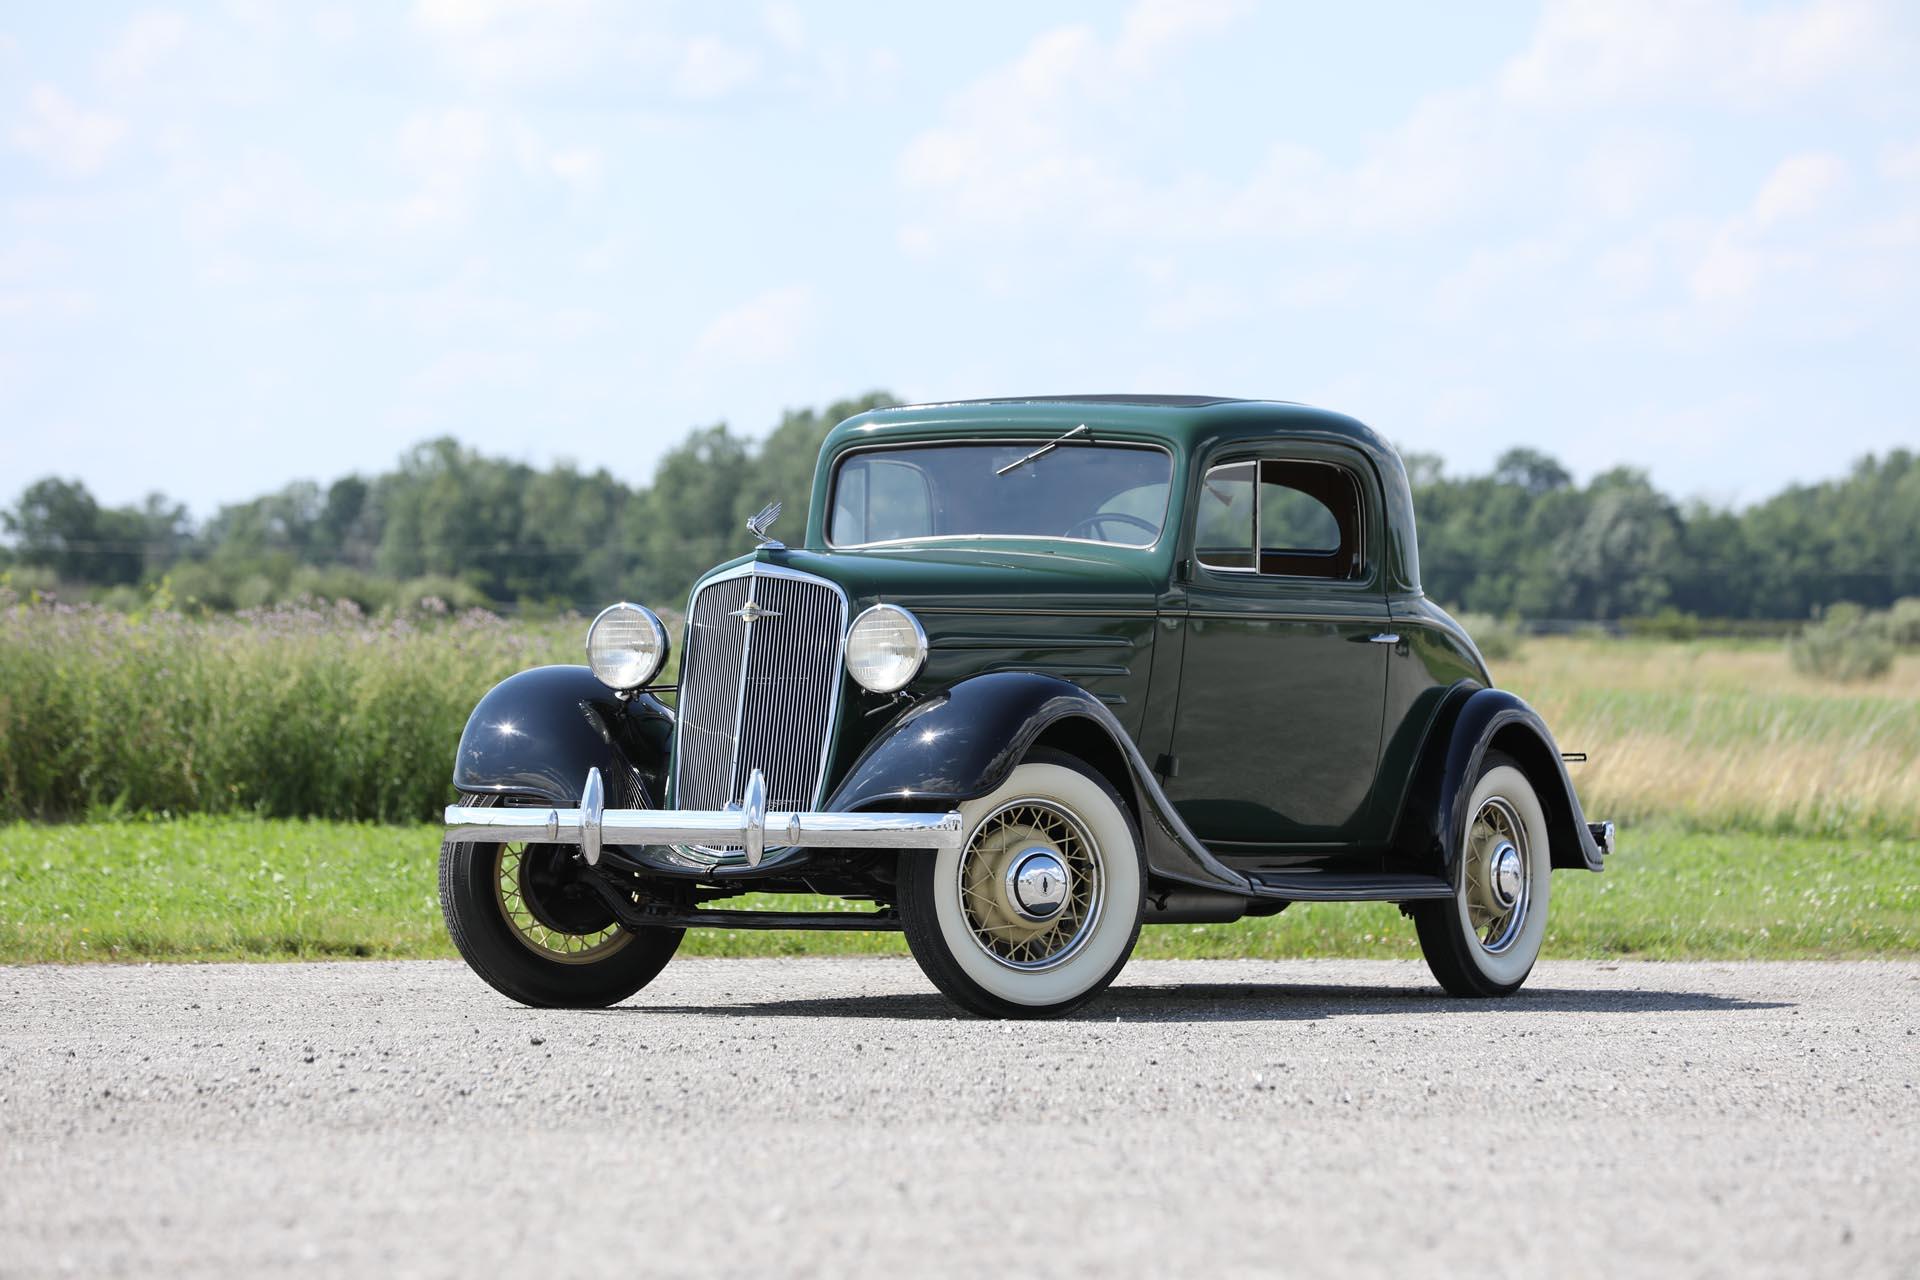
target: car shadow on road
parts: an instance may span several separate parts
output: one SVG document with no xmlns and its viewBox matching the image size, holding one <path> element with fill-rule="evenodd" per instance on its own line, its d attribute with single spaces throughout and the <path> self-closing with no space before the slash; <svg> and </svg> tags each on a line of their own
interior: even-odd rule
<svg viewBox="0 0 1920 1280">
<path fill-rule="evenodd" d="M 1794 1002 L 1754 1000 L 1702 992 L 1619 989 L 1528 988 L 1505 999 L 1464 999 L 1449 997 L 1438 988 L 1310 984 L 1187 983 L 1134 985 L 1112 988 L 1066 1021 L 1178 1023 L 1311 1020 L 1368 1015 L 1492 1013 L 1535 1016 L 1558 1014 L 1652 1014 L 1755 1011 L 1792 1007 Z M 966 1017 L 942 995 L 931 993 L 731 1001 L 709 1005 L 632 1004 L 607 1012 L 778 1017 L 841 1017 L 907 1020 L 947 1020 Z"/>
</svg>

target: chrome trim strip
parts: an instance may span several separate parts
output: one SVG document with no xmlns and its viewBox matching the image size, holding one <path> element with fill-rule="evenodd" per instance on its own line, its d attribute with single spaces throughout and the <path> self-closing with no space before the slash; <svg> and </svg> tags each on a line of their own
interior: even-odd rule
<svg viewBox="0 0 1920 1280">
<path fill-rule="evenodd" d="M 1211 620 L 1268 621 L 1378 626 L 1383 620 L 1379 614 L 1364 615 L 1301 613 L 1262 611 L 1168 610 L 1164 616 Z"/>
<path fill-rule="evenodd" d="M 982 616 L 1035 616 L 1102 619 L 1107 618 L 1131 618 L 1160 616 L 1161 611 L 1150 609 L 1124 609 L 1078 610 L 1067 608 L 1017 608 L 1013 607 L 977 608 L 962 606 L 916 606 L 914 613 L 931 616 L 957 616 L 961 615 Z"/>
<path fill-rule="evenodd" d="M 766 811 L 752 806 L 720 811 L 621 809 L 599 810 L 584 803 L 582 807 L 545 810 L 449 805 L 444 814 L 447 838 L 458 841 L 527 842 L 578 845 L 585 856 L 590 842 L 619 845 L 674 845 L 739 844 L 748 849 L 764 848 L 768 826 L 780 831 L 791 844 L 813 847 L 889 849 L 958 850 L 962 843 L 962 821 L 959 811 L 844 813 Z M 590 771 L 586 790 L 593 788 L 594 771 Z"/>
</svg>

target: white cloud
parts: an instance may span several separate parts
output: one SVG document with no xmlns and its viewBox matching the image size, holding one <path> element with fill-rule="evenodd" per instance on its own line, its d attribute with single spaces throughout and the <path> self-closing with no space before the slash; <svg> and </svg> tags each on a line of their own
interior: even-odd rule
<svg viewBox="0 0 1920 1280">
<path fill-rule="evenodd" d="M 950 213 L 989 224 L 1010 225 L 1063 210 L 1127 218 L 1152 197 L 1115 160 L 1112 134 L 1099 114 L 1152 78 L 1187 45 L 1232 23 L 1246 7 L 1230 0 L 1137 0 L 1122 17 L 1117 33 L 1109 40 L 1087 25 L 1060 26 L 1037 35 L 1013 62 L 978 79 L 951 100 L 942 123 L 911 138 L 899 161 L 899 173 L 907 187 L 935 194 Z"/>
<path fill-rule="evenodd" d="M 36 85 L 29 95 L 25 119 L 12 128 L 9 139 L 16 148 L 35 155 L 58 170 L 76 176 L 97 172 L 128 131 L 125 121 L 113 114 L 83 110 L 50 84 Z"/>
<path fill-rule="evenodd" d="M 487 83 L 535 82 L 579 76 L 618 48 L 606 7 L 592 0 L 416 0 L 414 23 L 449 66 L 465 77 Z"/>
<path fill-rule="evenodd" d="M 344 8 L 324 8 L 316 11 L 310 16 L 309 25 L 315 37 L 327 45 L 340 45 L 352 40 L 356 33 L 358 25 L 356 17 L 352 10 Z"/>
<path fill-rule="evenodd" d="M 1778 287 L 1794 276 L 1830 274 L 1826 289 L 1844 292 L 1843 263 L 1852 251 L 1827 226 L 1813 221 L 1849 179 L 1849 168 L 1842 158 L 1827 152 L 1793 154 L 1779 162 L 1764 180 L 1748 208 L 1723 222 L 1710 233 L 1686 281 L 1693 298 L 1711 304 L 1749 301 L 1765 289 Z"/>
<path fill-rule="evenodd" d="M 1190 40 L 1222 29 L 1246 13 L 1249 7 L 1245 0 L 1139 0 L 1125 14 L 1113 52 L 1114 66 L 1128 73 L 1150 70 Z"/>
<path fill-rule="evenodd" d="M 1536 106 L 1619 103 L 1704 96 L 1749 106 L 1777 106 L 1784 96 L 1831 82 L 1866 65 L 1880 64 L 1890 48 L 1887 6 L 1867 0 L 1821 0 L 1797 7 L 1750 10 L 1730 0 L 1621 0 L 1604 4 L 1556 0 L 1545 11 L 1529 47 L 1504 68 L 1500 86 L 1511 99 Z"/>
<path fill-rule="evenodd" d="M 1820 210 L 1832 194 L 1845 184 L 1849 172 L 1846 160 L 1830 153 L 1804 153 L 1784 159 L 1768 178 L 1755 200 L 1752 213 L 1755 224 L 1764 228 L 1783 221 L 1805 217 Z"/>
<path fill-rule="evenodd" d="M 471 108 L 452 108 L 434 112 L 417 113 L 402 123 L 395 140 L 395 157 L 416 188 L 399 211 L 399 225 L 409 229 L 419 229 L 456 220 L 465 215 L 471 192 L 495 154 L 494 123 L 485 112 Z"/>
<path fill-rule="evenodd" d="M 1920 139 L 1914 142 L 1889 144 L 1882 149 L 1877 167 L 1882 175 L 1896 181 L 1912 181 L 1920 178 Z"/>
<path fill-rule="evenodd" d="M 416 113 L 400 124 L 392 145 L 396 164 L 408 180 L 410 191 L 394 213 L 393 222 L 402 230 L 412 231 L 460 223 L 470 216 L 486 186 L 516 179 L 524 183 L 558 182 L 578 192 L 596 192 L 603 182 L 608 161 L 601 147 L 582 141 L 550 146 L 527 120 L 469 105 Z"/>
<path fill-rule="evenodd" d="M 701 36 L 687 41 L 682 51 L 675 79 L 675 87 L 680 94 L 693 99 L 708 100 L 724 97 L 754 82 L 760 72 L 760 59 L 754 52 L 715 37 Z"/>
<path fill-rule="evenodd" d="M 817 307 L 812 289 L 796 285 L 770 289 L 717 316 L 698 337 L 694 350 L 698 358 L 715 363 L 745 365 L 773 363 L 791 358 L 813 327 Z"/>
<path fill-rule="evenodd" d="M 1581 208 L 1608 219 L 1623 220 L 1642 213 L 1657 197 L 1683 180 L 1691 148 L 1684 137 L 1642 130 L 1624 130 L 1599 137 L 1568 168 L 1567 195 Z"/>
<path fill-rule="evenodd" d="M 576 189 L 587 190 L 597 189 L 603 180 L 606 166 L 604 153 L 597 147 L 583 145 L 563 148 L 552 153 L 547 159 L 548 167 L 554 175 Z"/>
<path fill-rule="evenodd" d="M 809 42 L 804 14 L 792 0 L 776 0 L 764 6 L 762 13 L 763 23 L 775 44 L 790 54 L 804 51 Z"/>
<path fill-rule="evenodd" d="M 130 19 L 100 60 L 100 75 L 110 83 L 125 85 L 140 81 L 165 62 L 180 48 L 187 30 L 187 20 L 177 12 L 149 11 Z"/>
</svg>

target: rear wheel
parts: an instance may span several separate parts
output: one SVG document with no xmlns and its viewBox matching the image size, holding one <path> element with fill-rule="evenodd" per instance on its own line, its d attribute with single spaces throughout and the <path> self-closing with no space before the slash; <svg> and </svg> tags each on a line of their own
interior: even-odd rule
<svg viewBox="0 0 1920 1280">
<path fill-rule="evenodd" d="M 1537 959 L 1544 938 L 1548 913 L 1550 856 L 1545 814 L 1529 781 L 1510 756 L 1488 751 L 1467 806 L 1467 823 L 1457 858 L 1453 898 L 1415 903 L 1411 909 L 1424 955 L 1435 978 L 1452 995 L 1474 997 L 1503 996 L 1520 989 Z"/>
<path fill-rule="evenodd" d="M 483 980 L 512 999 L 535 1007 L 605 1007 L 625 1000 L 656 977 L 676 951 L 684 932 L 677 929 L 626 930 L 616 922 L 609 907 L 584 880 L 585 870 L 571 845 L 468 843 L 448 841 L 442 847 L 439 878 L 441 902 L 451 938 L 460 954 Z"/>
<path fill-rule="evenodd" d="M 990 1017 L 1042 1017 L 1063 1015 L 1094 997 L 1115 978 L 1131 953 L 1140 926 L 1145 878 L 1142 846 L 1131 816 L 1106 780 L 1077 760 L 1060 753 L 1035 751 L 994 793 L 961 806 L 965 842 L 960 850 L 902 854 L 898 886 L 902 920 L 910 950 L 934 984 L 967 1011 Z"/>
</svg>

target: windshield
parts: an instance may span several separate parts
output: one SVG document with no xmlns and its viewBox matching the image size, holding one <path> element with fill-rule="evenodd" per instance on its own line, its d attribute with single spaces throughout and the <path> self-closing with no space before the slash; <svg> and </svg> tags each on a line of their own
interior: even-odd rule
<svg viewBox="0 0 1920 1280">
<path fill-rule="evenodd" d="M 1172 461 L 1166 450 L 1151 446 L 1072 442 L 1030 458 L 1045 440 L 1019 440 L 1000 443 L 918 444 L 861 451 L 844 457 L 835 471 L 829 537 L 832 546 L 852 546 L 947 537 L 1047 537 L 1147 548 L 1157 541 L 1166 516 Z"/>
</svg>

